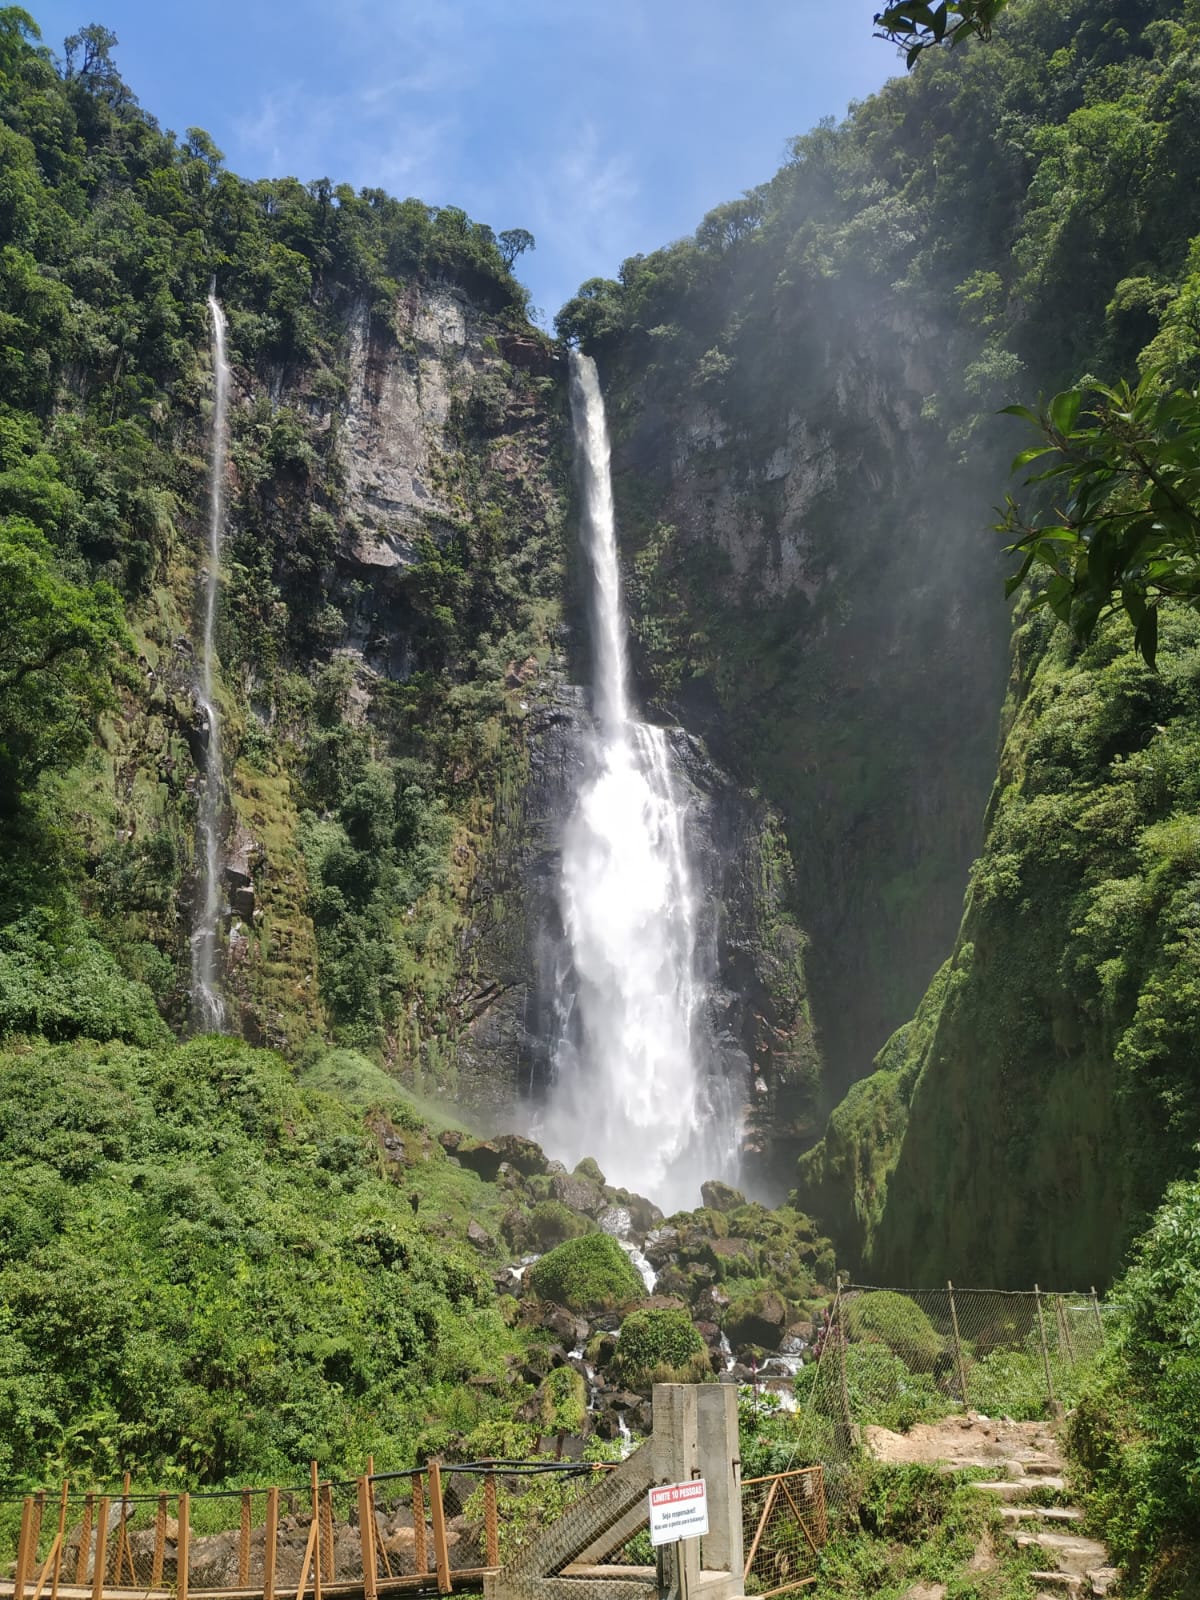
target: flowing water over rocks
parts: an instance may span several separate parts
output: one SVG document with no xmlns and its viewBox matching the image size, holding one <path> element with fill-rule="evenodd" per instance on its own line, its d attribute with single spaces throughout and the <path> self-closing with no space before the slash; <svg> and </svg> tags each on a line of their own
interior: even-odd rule
<svg viewBox="0 0 1200 1600">
<path fill-rule="evenodd" d="M 212 321 L 212 355 L 215 387 L 211 439 L 208 561 L 204 577 L 203 620 L 199 697 L 206 733 L 197 822 L 199 881 L 191 943 L 193 1021 L 197 1032 L 221 1032 L 225 1024 L 225 1005 L 218 986 L 219 925 L 221 905 L 220 847 L 223 786 L 221 721 L 214 690 L 214 637 L 224 525 L 224 485 L 226 450 L 226 424 L 230 375 L 226 351 L 226 320 L 219 302 L 210 294 L 207 302 Z"/>
<path fill-rule="evenodd" d="M 699 919 L 687 847 L 688 810 L 676 783 L 668 734 L 631 715 L 605 412 L 594 363 L 583 355 L 572 355 L 571 398 L 584 501 L 583 531 L 592 577 L 594 727 L 585 745 L 583 775 L 563 841 L 561 903 L 564 942 L 557 973 L 553 1081 L 544 1125 L 545 1142 L 571 1162 L 592 1154 L 617 1183 L 635 1187 L 670 1208 L 694 1204 L 703 1178 L 735 1175 L 740 1134 L 738 1099 L 720 1070 L 705 1016 L 705 994 L 698 940 Z"/>
</svg>

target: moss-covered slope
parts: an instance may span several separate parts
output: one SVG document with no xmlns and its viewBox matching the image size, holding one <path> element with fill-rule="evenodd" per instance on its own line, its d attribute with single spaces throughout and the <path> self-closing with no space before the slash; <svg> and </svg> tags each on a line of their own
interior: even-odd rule
<svg viewBox="0 0 1200 1600">
<path fill-rule="evenodd" d="M 1194 1054 L 1200 1023 L 1195 925 L 1200 866 L 1200 623 L 1187 612 L 1165 616 L 1158 674 L 1134 655 L 1130 638 L 1115 622 L 1082 654 L 1041 613 L 1019 631 L 1007 730 L 983 854 L 973 871 L 958 945 L 914 1022 L 897 1034 L 878 1060 L 879 1069 L 835 1113 L 824 1142 L 800 1163 L 800 1200 L 886 1281 L 925 1282 L 947 1276 L 984 1283 L 1104 1283 L 1170 1179 L 1194 1172 L 1200 1115 Z"/>
</svg>

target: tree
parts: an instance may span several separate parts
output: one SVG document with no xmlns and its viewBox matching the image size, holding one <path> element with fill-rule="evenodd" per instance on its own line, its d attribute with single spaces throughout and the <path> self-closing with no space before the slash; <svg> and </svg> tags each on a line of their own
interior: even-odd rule
<svg viewBox="0 0 1200 1600">
<path fill-rule="evenodd" d="M 911 69 L 922 52 L 931 46 L 944 43 L 956 44 L 971 36 L 989 39 L 994 21 L 1007 4 L 1007 0 L 943 0 L 938 4 L 931 4 L 924 0 L 902 0 L 874 16 L 877 35 L 906 49 L 907 66 Z"/>
<path fill-rule="evenodd" d="M 498 235 L 497 245 L 505 265 L 510 271 L 519 256 L 535 248 L 535 240 L 533 234 L 522 228 L 504 230 Z"/>
<path fill-rule="evenodd" d="M 1122 610 L 1135 628 L 1135 647 L 1152 667 L 1156 659 L 1159 604 L 1171 598 L 1200 611 L 1200 393 L 1166 386 L 1159 371 L 1150 371 L 1133 389 L 1126 383 L 1075 388 L 1061 393 L 1038 411 L 1015 405 L 1004 409 L 1036 426 L 1043 440 L 1017 456 L 1013 469 L 1043 463 L 1026 485 L 1045 485 L 1044 510 L 1029 517 L 1010 495 L 1000 531 L 1014 536 L 1007 549 L 1022 556 L 1021 566 L 1006 584 L 1010 594 L 1032 573 L 1045 579 L 1032 604 L 1047 607 L 1085 643 L 1104 616 Z"/>
<path fill-rule="evenodd" d="M 120 651 L 128 642 L 117 593 L 104 583 L 82 588 L 57 575 L 50 545 L 35 526 L 22 518 L 0 521 L 0 809 L 13 810 L 44 769 L 69 765 L 85 751 L 100 713 L 111 701 L 113 671 Z"/>
</svg>

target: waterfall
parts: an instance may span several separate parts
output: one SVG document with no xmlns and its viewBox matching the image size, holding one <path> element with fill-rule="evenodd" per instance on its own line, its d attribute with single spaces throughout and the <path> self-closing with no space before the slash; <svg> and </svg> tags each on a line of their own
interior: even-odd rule
<svg viewBox="0 0 1200 1600">
<path fill-rule="evenodd" d="M 199 877 L 196 913 L 191 940 L 193 1017 L 198 1032 L 221 1032 L 225 1022 L 225 1006 L 216 981 L 221 901 L 220 864 L 220 826 L 223 776 L 220 714 L 214 692 L 214 636 L 224 524 L 223 498 L 226 450 L 226 422 L 230 376 L 226 352 L 226 318 L 214 293 L 207 300 L 212 326 L 212 357 L 214 376 L 214 401 L 211 428 L 208 561 L 204 577 L 203 624 L 199 699 L 206 726 L 205 752 L 197 818 Z"/>
<path fill-rule="evenodd" d="M 573 1160 L 594 1155 L 610 1181 L 642 1193 L 671 1209 L 697 1205 L 703 1178 L 734 1175 L 739 1128 L 708 1068 L 697 945 L 697 918 L 686 847 L 686 807 L 675 790 L 669 739 L 663 729 L 640 722 L 631 714 L 606 420 L 596 369 L 588 356 L 571 355 L 571 404 L 583 501 L 583 536 L 592 574 L 593 728 L 573 813 L 564 832 L 560 896 L 565 946 L 559 966 L 556 1003 L 559 1025 L 543 1134 L 549 1147 Z"/>
</svg>

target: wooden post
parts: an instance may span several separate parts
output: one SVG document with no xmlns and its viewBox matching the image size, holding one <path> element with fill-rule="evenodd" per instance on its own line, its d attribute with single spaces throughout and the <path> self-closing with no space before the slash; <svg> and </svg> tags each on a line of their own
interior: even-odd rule
<svg viewBox="0 0 1200 1600">
<path fill-rule="evenodd" d="M 332 1485 L 327 1483 L 321 1488 L 322 1512 L 321 1545 L 324 1555 L 324 1571 L 327 1582 L 332 1585 L 336 1580 L 336 1554 L 333 1523 L 332 1504 Z"/>
<path fill-rule="evenodd" d="M 90 1492 L 85 1495 L 83 1514 L 76 1560 L 75 1581 L 76 1586 L 85 1586 L 87 1579 L 87 1568 L 94 1518 L 94 1496 Z"/>
<path fill-rule="evenodd" d="M 46 1495 L 45 1490 L 37 1490 L 33 1497 L 32 1544 L 31 1542 L 29 1575 L 31 1575 L 37 1564 L 37 1553 L 40 1542 Z"/>
<path fill-rule="evenodd" d="M 276 1561 L 278 1533 L 279 1491 L 278 1486 L 271 1486 L 267 1492 L 266 1520 L 264 1537 L 263 1600 L 275 1600 Z"/>
<path fill-rule="evenodd" d="M 240 1504 L 239 1549 L 239 1585 L 243 1588 L 248 1587 L 250 1566 L 251 1541 L 252 1500 L 251 1491 L 245 1487 L 242 1492 Z"/>
<path fill-rule="evenodd" d="M 1103 1340 L 1104 1331 L 1101 1310 L 1095 1286 L 1091 1285 L 1091 1297 L 1093 1310 L 1099 1337 Z"/>
<path fill-rule="evenodd" d="M 66 1530 L 68 1495 L 68 1482 L 64 1479 L 61 1488 L 56 1545 L 51 1586 L 51 1600 L 57 1600 Z"/>
<path fill-rule="evenodd" d="M 321 1511 L 318 1464 L 314 1459 L 310 1464 L 310 1480 L 313 1524 L 312 1531 L 313 1557 L 313 1588 L 314 1600 L 321 1600 L 321 1535 L 320 1531 Z"/>
<path fill-rule="evenodd" d="M 114 1586 L 121 1587 L 123 1578 L 123 1568 L 127 1558 L 134 1586 L 136 1586 L 136 1574 L 133 1569 L 132 1554 L 128 1547 L 128 1535 L 127 1528 L 130 1511 L 129 1497 L 131 1485 L 131 1474 L 126 1471 L 123 1475 L 121 1502 L 116 1554 L 114 1565 Z"/>
<path fill-rule="evenodd" d="M 497 1484 L 494 1470 L 488 1470 L 484 1477 L 484 1511 L 486 1554 L 486 1564 L 490 1567 L 499 1567 Z"/>
<path fill-rule="evenodd" d="M 96 1538 L 93 1572 L 92 1600 L 101 1600 L 106 1575 L 109 1501 L 108 1496 L 101 1496 L 97 1510 Z"/>
<path fill-rule="evenodd" d="M 1048 1351 L 1040 1290 L 1036 1282 L 1034 1291 L 1039 1329 L 1040 1340 L 1049 1405 L 1053 1407 L 1055 1400 Z"/>
<path fill-rule="evenodd" d="M 24 1589 L 27 1576 L 36 1557 L 36 1547 L 32 1543 L 34 1507 L 33 1497 L 28 1496 L 23 1500 L 14 1583 L 14 1600 L 24 1600 Z"/>
<path fill-rule="evenodd" d="M 378 1593 L 374 1516 L 371 1500 L 370 1477 L 364 1476 L 358 1480 L 358 1509 L 364 1600 L 374 1600 Z"/>
<path fill-rule="evenodd" d="M 186 1492 L 180 1494 L 178 1504 L 177 1578 L 176 1587 L 177 1600 L 188 1600 L 190 1573 L 190 1495 Z"/>
<path fill-rule="evenodd" d="M 414 1544 L 415 1571 L 422 1574 L 429 1572 L 426 1526 L 426 1513 L 423 1480 L 421 1472 L 416 1472 L 413 1477 L 413 1510 L 415 1539 Z"/>
<path fill-rule="evenodd" d="M 969 1406 L 969 1401 L 966 1380 L 966 1376 L 952 1281 L 947 1280 L 947 1289 L 952 1322 L 956 1359 L 962 1401 L 965 1409 Z"/>
<path fill-rule="evenodd" d="M 452 1591 L 440 1472 L 440 1463 L 435 1458 L 428 1463 L 430 1508 L 439 1594 L 448 1594 Z"/>
<path fill-rule="evenodd" d="M 155 1540 L 152 1561 L 150 1588 L 158 1588 L 162 1586 L 168 1512 L 168 1499 L 166 1493 L 159 1493 L 155 1521 Z"/>
<path fill-rule="evenodd" d="M 309 1569 L 314 1560 L 316 1543 L 319 1529 L 319 1517 L 314 1516 L 312 1520 L 301 1567 L 300 1576 L 296 1594 L 296 1600 L 302 1600 Z"/>
</svg>

